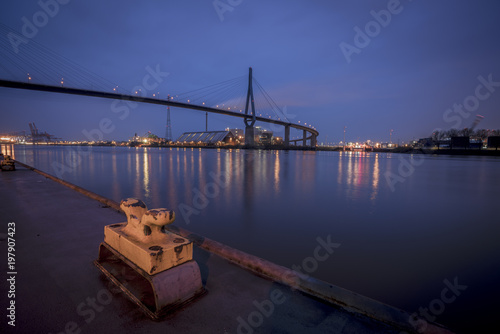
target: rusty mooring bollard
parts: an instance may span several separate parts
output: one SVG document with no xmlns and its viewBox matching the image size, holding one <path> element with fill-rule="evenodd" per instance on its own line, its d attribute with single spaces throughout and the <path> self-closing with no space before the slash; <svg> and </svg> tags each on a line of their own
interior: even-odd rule
<svg viewBox="0 0 500 334">
<path fill-rule="evenodd" d="M 99 256 L 95 263 L 98 268 L 112 281 L 118 286 L 153 319 L 157 319 L 166 313 L 180 307 L 206 292 L 202 284 L 199 267 L 193 259 L 193 243 L 185 238 L 165 230 L 165 226 L 172 223 L 175 219 L 175 212 L 163 208 L 148 210 L 146 206 L 141 200 L 130 198 L 121 201 L 120 208 L 127 214 L 127 222 L 105 226 L 104 233 L 104 241 L 99 248 Z"/>
<path fill-rule="evenodd" d="M 0 166 L 2 171 L 14 171 L 15 169 L 15 161 L 8 155 L 4 155 L 4 157 L 3 161 L 0 162 Z"/>
</svg>

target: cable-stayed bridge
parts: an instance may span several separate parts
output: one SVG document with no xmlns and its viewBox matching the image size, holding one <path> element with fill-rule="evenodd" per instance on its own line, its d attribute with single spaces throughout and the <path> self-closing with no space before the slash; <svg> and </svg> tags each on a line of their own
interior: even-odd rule
<svg viewBox="0 0 500 334">
<path fill-rule="evenodd" d="M 180 94 L 170 95 L 160 97 L 158 92 L 149 97 L 139 88 L 127 91 L 121 87 L 91 72 L 68 59 L 57 54 L 32 40 L 22 46 L 23 50 L 16 49 L 12 42 L 16 38 L 23 38 L 7 26 L 0 24 L 0 87 L 30 90 L 95 97 L 168 106 L 194 110 L 242 118 L 245 125 L 245 144 L 250 147 L 254 145 L 254 130 L 256 122 L 270 123 L 284 127 L 284 143 L 286 147 L 292 143 L 315 147 L 317 142 L 318 131 L 310 125 L 291 122 L 283 112 L 253 76 L 251 67 L 248 76 L 243 76 L 206 87 Z M 302 131 L 301 139 L 290 140 L 290 129 Z"/>
</svg>

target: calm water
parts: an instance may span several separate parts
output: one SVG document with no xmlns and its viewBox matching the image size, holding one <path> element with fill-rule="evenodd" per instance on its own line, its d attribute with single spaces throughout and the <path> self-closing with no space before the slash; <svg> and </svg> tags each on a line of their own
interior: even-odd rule
<svg viewBox="0 0 500 334">
<path fill-rule="evenodd" d="M 447 325 L 459 332 L 465 332 L 479 321 L 493 322 L 500 293 L 496 285 L 500 279 L 500 221 L 498 211 L 500 195 L 500 159 L 487 157 L 416 156 L 379 153 L 303 152 L 156 148 L 11 146 L 2 148 L 3 152 L 10 150 L 16 159 L 117 201 L 129 197 L 142 198 L 149 208 L 166 207 L 176 210 L 176 225 L 250 253 L 288 267 L 295 265 L 305 266 L 312 276 L 412 312 L 431 307 L 430 315 L 436 315 L 436 321 Z M 341 244 L 325 261 L 311 262 L 319 238 Z M 467 286 L 453 302 L 443 304 L 441 291 L 446 287 L 444 280 Z"/>
</svg>

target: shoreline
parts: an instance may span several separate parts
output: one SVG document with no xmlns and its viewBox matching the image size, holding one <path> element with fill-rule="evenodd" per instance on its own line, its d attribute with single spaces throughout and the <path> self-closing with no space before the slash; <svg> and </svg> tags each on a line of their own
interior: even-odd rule
<svg viewBox="0 0 500 334">
<path fill-rule="evenodd" d="M 500 150 L 484 149 L 440 149 L 422 148 L 400 147 L 401 148 L 389 149 L 374 149 L 373 153 L 374 152 L 394 153 L 411 154 L 424 154 L 433 155 L 472 156 L 500 156 Z"/>
<path fill-rule="evenodd" d="M 93 145 L 83 144 L 49 143 L 45 144 L 22 144 L 16 143 L 14 144 L 1 144 L 4 145 L 43 146 L 62 146 L 91 147 L 109 147 L 164 148 L 193 148 L 236 150 L 240 149 L 245 150 L 269 150 L 292 151 L 317 151 L 342 152 L 342 147 L 329 147 L 321 146 L 313 147 L 291 146 L 287 148 L 280 145 L 256 146 L 252 147 L 244 146 L 210 146 L 188 145 L 150 145 L 138 146 L 118 145 L 96 144 Z M 452 149 L 417 148 L 409 147 L 398 147 L 394 148 L 375 148 L 371 150 L 347 150 L 343 152 L 362 153 L 389 153 L 412 154 L 418 154 L 464 156 L 500 156 L 500 150 L 488 149 L 466 149 L 462 148 Z"/>
</svg>

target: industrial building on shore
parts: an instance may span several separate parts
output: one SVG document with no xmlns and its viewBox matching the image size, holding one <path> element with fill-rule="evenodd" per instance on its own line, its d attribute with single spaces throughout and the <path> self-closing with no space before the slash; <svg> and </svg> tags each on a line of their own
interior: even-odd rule
<svg viewBox="0 0 500 334">
<path fill-rule="evenodd" d="M 179 145 L 200 146 L 237 146 L 244 145 L 245 139 L 244 129 L 230 129 L 228 128 L 222 131 L 211 131 L 189 132 L 185 132 L 176 140 L 175 144 Z M 256 145 L 279 145 L 283 143 L 283 139 L 280 137 L 274 137 L 273 132 L 256 126 L 254 133 Z"/>
</svg>

